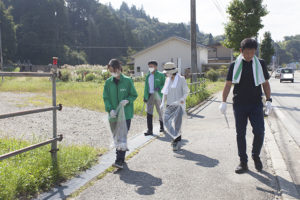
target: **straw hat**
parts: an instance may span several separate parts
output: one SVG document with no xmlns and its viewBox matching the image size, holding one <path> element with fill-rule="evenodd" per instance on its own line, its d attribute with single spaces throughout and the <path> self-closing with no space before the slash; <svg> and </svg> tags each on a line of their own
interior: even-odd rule
<svg viewBox="0 0 300 200">
<path fill-rule="evenodd" d="M 168 73 L 173 74 L 178 72 L 178 68 L 176 66 L 173 62 L 168 62 L 164 64 L 164 69 L 163 73 Z"/>
</svg>

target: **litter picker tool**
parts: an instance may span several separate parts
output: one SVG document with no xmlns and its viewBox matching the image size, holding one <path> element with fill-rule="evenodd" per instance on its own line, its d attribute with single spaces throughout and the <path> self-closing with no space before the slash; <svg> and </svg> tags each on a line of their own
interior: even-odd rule
<svg viewBox="0 0 300 200">
<path fill-rule="evenodd" d="M 227 127 L 230 128 L 229 125 L 228 119 L 226 113 L 224 113 L 225 120 L 227 124 Z"/>
</svg>

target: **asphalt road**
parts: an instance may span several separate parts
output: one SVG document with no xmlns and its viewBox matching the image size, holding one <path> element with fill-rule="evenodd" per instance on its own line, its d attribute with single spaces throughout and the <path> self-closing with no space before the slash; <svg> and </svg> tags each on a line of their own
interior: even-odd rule
<svg viewBox="0 0 300 200">
<path fill-rule="evenodd" d="M 270 80 L 273 101 L 274 111 L 268 118 L 267 121 L 269 124 L 278 146 L 286 164 L 289 172 L 298 191 L 298 195 L 300 196 L 300 133 L 300 72 L 295 72 L 295 78 L 294 83 L 286 82 L 280 83 L 280 80 L 273 77 Z"/>
</svg>

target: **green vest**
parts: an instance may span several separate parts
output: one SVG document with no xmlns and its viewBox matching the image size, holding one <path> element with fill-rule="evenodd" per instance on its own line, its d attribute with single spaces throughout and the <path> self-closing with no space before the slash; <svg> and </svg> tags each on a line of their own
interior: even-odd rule
<svg viewBox="0 0 300 200">
<path fill-rule="evenodd" d="M 138 95 L 134 86 L 133 82 L 131 78 L 121 74 L 120 77 L 118 84 L 114 83 L 113 77 L 111 77 L 105 81 L 105 83 L 103 93 L 103 98 L 105 106 L 105 109 L 109 114 L 111 110 L 116 110 L 119 104 L 122 100 L 128 100 L 129 102 L 124 108 L 126 119 L 126 120 L 131 119 L 133 118 L 134 110 L 134 102 Z"/>
<path fill-rule="evenodd" d="M 161 91 L 164 86 L 165 80 L 165 75 L 157 70 L 156 70 L 154 74 L 154 89 L 158 88 L 158 92 L 160 96 L 161 98 L 162 96 L 162 95 Z M 145 83 L 144 94 L 144 99 L 147 100 L 149 99 L 149 80 L 150 72 L 149 72 L 146 77 Z"/>
</svg>

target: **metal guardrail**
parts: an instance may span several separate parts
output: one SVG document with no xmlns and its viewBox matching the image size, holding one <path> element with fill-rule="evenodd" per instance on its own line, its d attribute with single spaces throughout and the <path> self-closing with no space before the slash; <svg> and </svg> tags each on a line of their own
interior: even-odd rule
<svg viewBox="0 0 300 200">
<path fill-rule="evenodd" d="M 11 152 L 0 156 L 0 161 L 17 155 L 23 153 L 24 153 L 31 150 L 41 147 L 54 142 L 57 141 L 62 141 L 63 137 L 64 136 L 60 135 L 58 137 L 51 139 L 48 140 L 40 143 L 29 146 L 22 149 Z"/>
<path fill-rule="evenodd" d="M 189 87 L 191 92 L 190 91 L 189 95 L 193 95 L 201 92 L 201 90 L 197 88 L 200 88 L 201 84 L 205 83 L 204 73 L 189 73 L 189 74 L 191 77 L 191 82 L 192 80 L 193 75 L 194 76 L 195 82 L 188 83 L 188 86 L 191 86 Z"/>
<path fill-rule="evenodd" d="M 57 136 L 57 110 L 61 111 L 62 110 L 62 106 L 60 103 L 57 107 L 56 102 L 56 85 L 57 69 L 57 65 L 55 64 L 52 69 L 50 73 L 28 72 L 0 72 L 0 76 L 5 77 L 50 77 L 52 81 L 52 107 L 47 108 L 37 109 L 6 114 L 2 114 L 0 115 L 0 119 L 2 119 L 14 117 L 27 115 L 37 113 L 52 111 L 53 125 L 53 138 L 46 141 L 23 148 L 3 155 L 0 155 L 0 161 L 13 156 L 35 149 L 48 144 L 51 144 L 51 151 L 52 162 L 55 168 L 57 165 L 57 141 L 62 141 L 63 137 L 62 135 Z"/>
<path fill-rule="evenodd" d="M 0 76 L 5 77 L 52 77 L 57 75 L 54 73 L 48 73 L 32 72 L 0 72 Z"/>
<path fill-rule="evenodd" d="M 13 117 L 26 115 L 31 114 L 37 113 L 50 111 L 57 110 L 61 111 L 62 109 L 62 104 L 59 104 L 59 106 L 46 108 L 41 109 L 37 109 L 25 111 L 18 112 L 6 114 L 2 114 L 0 115 L 0 119 L 3 119 Z"/>
</svg>

